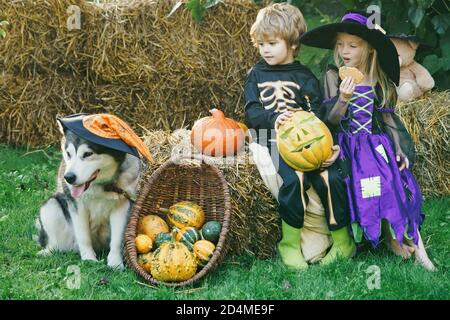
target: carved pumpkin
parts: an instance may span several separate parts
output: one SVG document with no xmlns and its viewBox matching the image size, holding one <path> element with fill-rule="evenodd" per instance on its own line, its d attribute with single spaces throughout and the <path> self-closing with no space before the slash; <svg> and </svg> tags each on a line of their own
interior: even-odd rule
<svg viewBox="0 0 450 320">
<path fill-rule="evenodd" d="M 332 146 L 333 140 L 330 132 L 326 125 L 312 113 L 304 111 L 296 111 L 292 117 L 280 126 L 277 136 L 277 145 L 281 156 L 286 163 L 294 169 L 299 171 L 306 172 L 318 169 L 322 163 L 332 155 Z"/>
<path fill-rule="evenodd" d="M 243 146 L 245 141 L 245 134 L 238 122 L 230 118 L 226 118 L 223 112 L 217 109 L 210 110 L 212 116 L 202 118 L 195 122 L 191 132 L 191 142 L 197 150 L 202 152 L 203 154 L 211 156 L 228 156 L 236 154 Z"/>
<path fill-rule="evenodd" d="M 154 253 L 152 256 L 151 267 L 151 274 L 156 280 L 163 281 L 184 281 L 190 279 L 195 275 L 197 267 L 196 257 L 183 243 L 172 240 L 172 241 L 163 243 Z"/>
</svg>

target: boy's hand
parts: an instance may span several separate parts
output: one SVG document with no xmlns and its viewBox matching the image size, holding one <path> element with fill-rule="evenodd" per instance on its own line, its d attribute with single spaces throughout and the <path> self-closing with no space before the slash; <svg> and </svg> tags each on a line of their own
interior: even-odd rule
<svg viewBox="0 0 450 320">
<path fill-rule="evenodd" d="M 352 96 L 355 89 L 355 85 L 354 81 L 352 77 L 345 77 L 343 81 L 341 82 L 339 90 L 340 92 L 340 99 L 343 101 L 347 102 Z"/>
<path fill-rule="evenodd" d="M 278 134 L 278 130 L 280 126 L 284 123 L 290 118 L 291 118 L 294 112 L 289 110 L 286 111 L 280 114 L 277 118 L 275 122 L 275 130 Z"/>
<path fill-rule="evenodd" d="M 322 163 L 321 168 L 326 168 L 330 166 L 335 162 L 338 157 L 340 153 L 340 149 L 339 145 L 334 145 L 333 147 L 332 145 L 333 154 L 326 160 Z"/>
</svg>

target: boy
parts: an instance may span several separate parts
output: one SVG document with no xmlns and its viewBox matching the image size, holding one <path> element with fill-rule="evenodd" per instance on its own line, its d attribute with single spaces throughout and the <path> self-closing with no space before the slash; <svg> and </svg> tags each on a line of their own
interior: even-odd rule
<svg viewBox="0 0 450 320">
<path fill-rule="evenodd" d="M 279 253 L 284 264 L 294 269 L 304 269 L 308 266 L 302 254 L 300 246 L 301 232 L 303 226 L 305 209 L 308 203 L 306 191 L 311 185 L 315 188 L 324 206 L 328 226 L 331 232 L 334 244 L 331 250 L 322 260 L 323 265 L 329 263 L 340 257 L 351 257 L 355 252 L 355 245 L 348 232 L 349 212 L 343 177 L 333 164 L 339 153 L 339 147 L 333 147 L 334 155 L 322 165 L 328 170 L 317 170 L 306 174 L 296 171 L 287 165 L 280 156 L 275 143 L 276 131 L 296 110 L 312 111 L 320 118 L 320 109 L 322 98 L 318 81 L 310 70 L 294 59 L 299 49 L 299 38 L 307 29 L 303 16 L 299 9 L 287 3 L 270 5 L 259 12 L 250 32 L 253 44 L 257 47 L 262 58 L 249 72 L 245 85 L 245 110 L 247 126 L 257 131 L 257 141 L 260 145 L 268 147 L 275 167 L 283 182 L 278 194 L 279 211 L 282 221 L 282 238 L 278 246 Z"/>
</svg>

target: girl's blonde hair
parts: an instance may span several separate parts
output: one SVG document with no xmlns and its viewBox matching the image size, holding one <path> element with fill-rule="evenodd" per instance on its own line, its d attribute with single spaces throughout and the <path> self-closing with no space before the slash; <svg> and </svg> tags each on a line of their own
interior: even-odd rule
<svg viewBox="0 0 450 320">
<path fill-rule="evenodd" d="M 284 39 L 289 47 L 295 46 L 294 54 L 297 55 L 300 46 L 299 41 L 300 36 L 307 31 L 307 26 L 301 11 L 295 6 L 285 3 L 277 3 L 267 6 L 259 11 L 256 20 L 252 26 L 250 32 L 251 39 L 254 46 L 258 48 L 258 42 L 274 36 Z"/>
<path fill-rule="evenodd" d="M 361 39 L 361 44 L 363 47 L 362 51 L 361 64 L 359 67 L 363 72 L 364 74 L 369 75 L 369 79 L 373 82 L 380 84 L 382 98 L 380 107 L 384 108 L 388 108 L 394 106 L 397 101 L 397 95 L 396 88 L 393 82 L 388 78 L 386 74 L 382 69 L 377 58 L 377 51 L 365 40 Z M 340 58 L 337 46 L 335 46 L 334 53 L 334 62 L 339 69 L 343 64 L 343 60 Z M 381 97 L 376 97 L 380 99 Z"/>
</svg>

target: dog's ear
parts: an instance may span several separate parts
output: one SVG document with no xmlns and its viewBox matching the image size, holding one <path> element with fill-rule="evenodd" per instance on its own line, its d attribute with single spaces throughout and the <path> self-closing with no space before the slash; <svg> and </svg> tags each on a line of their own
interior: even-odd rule
<svg viewBox="0 0 450 320">
<path fill-rule="evenodd" d="M 65 134 L 65 130 L 66 130 L 62 125 L 59 119 L 57 119 L 57 122 L 56 120 L 58 127 L 58 128 L 60 132 L 64 137 Z"/>
<path fill-rule="evenodd" d="M 66 141 L 65 135 L 63 135 L 61 139 L 60 144 L 61 150 L 64 150 L 65 149 L 65 145 Z"/>
</svg>

